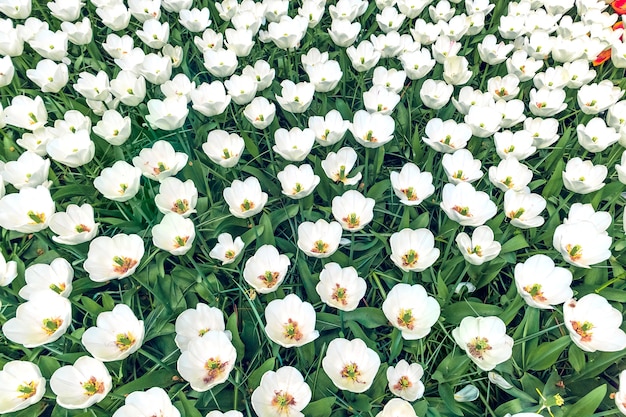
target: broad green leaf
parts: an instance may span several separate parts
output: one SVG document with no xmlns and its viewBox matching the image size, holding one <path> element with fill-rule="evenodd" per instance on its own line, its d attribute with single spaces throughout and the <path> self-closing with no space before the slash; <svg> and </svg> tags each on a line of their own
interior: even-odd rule
<svg viewBox="0 0 626 417">
<path fill-rule="evenodd" d="M 263 375 L 268 371 L 273 370 L 275 365 L 276 359 L 273 357 L 268 359 L 252 372 L 250 374 L 248 378 L 247 389 L 252 390 L 256 389 L 260 384 L 261 379 Z"/>
<path fill-rule="evenodd" d="M 572 345 L 568 350 L 568 360 L 569 362 L 577 373 L 582 371 L 584 369 L 586 362 L 585 354 L 578 346 Z"/>
<path fill-rule="evenodd" d="M 201 413 L 196 409 L 190 400 L 186 397 L 184 392 L 180 391 L 176 397 L 180 400 L 180 404 L 182 408 L 182 413 L 181 417 L 203 417 Z"/>
<path fill-rule="evenodd" d="M 332 411 L 332 408 L 335 403 L 336 397 L 326 397 L 309 403 L 302 411 L 303 414 L 308 417 L 329 417 Z"/>
<path fill-rule="evenodd" d="M 388 321 L 381 309 L 374 307 L 361 307 L 349 312 L 344 312 L 344 320 L 353 320 L 357 322 L 365 327 L 370 329 L 382 326 L 388 324 Z"/>
<path fill-rule="evenodd" d="M 596 410 L 605 397 L 607 390 L 607 385 L 605 384 L 596 388 L 572 405 L 563 407 L 564 417 L 572 417 L 591 416 Z"/>
<path fill-rule="evenodd" d="M 551 342 L 543 343 L 528 352 L 527 367 L 533 370 L 544 370 L 554 365 L 561 354 L 571 343 L 571 339 L 568 335 Z"/>
<path fill-rule="evenodd" d="M 237 352 L 237 357 L 240 361 L 244 357 L 245 353 L 245 345 L 241 339 L 240 334 L 237 323 L 238 321 L 238 316 L 237 312 L 233 312 L 228 318 L 226 325 L 226 329 L 230 331 L 232 335 L 232 342 Z"/>
<path fill-rule="evenodd" d="M 494 305 L 485 304 L 475 301 L 463 301 L 450 304 L 444 307 L 441 314 L 446 320 L 446 322 L 456 325 L 460 323 L 463 318 L 470 316 L 497 316 L 502 313 L 502 308 Z"/>
</svg>

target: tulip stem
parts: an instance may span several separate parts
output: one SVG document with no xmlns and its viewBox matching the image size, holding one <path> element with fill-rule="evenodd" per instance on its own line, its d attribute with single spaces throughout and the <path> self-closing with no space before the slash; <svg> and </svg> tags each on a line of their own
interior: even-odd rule
<svg viewBox="0 0 626 417">
<path fill-rule="evenodd" d="M 386 291 L 384 289 L 376 272 L 372 272 L 372 274 L 371 275 L 375 282 L 384 299 L 388 298 L 387 297 Z"/>
<path fill-rule="evenodd" d="M 370 148 L 365 148 L 365 166 L 363 178 L 364 178 L 363 184 L 364 184 L 363 190 L 364 192 L 368 184 L 369 176 L 369 170 L 370 152 Z"/>
<path fill-rule="evenodd" d="M 595 293 L 599 294 L 602 290 L 606 289 L 606 288 L 614 283 L 624 279 L 626 278 L 626 273 L 623 273 L 619 275 L 608 281 L 599 287 L 595 290 Z"/>
</svg>

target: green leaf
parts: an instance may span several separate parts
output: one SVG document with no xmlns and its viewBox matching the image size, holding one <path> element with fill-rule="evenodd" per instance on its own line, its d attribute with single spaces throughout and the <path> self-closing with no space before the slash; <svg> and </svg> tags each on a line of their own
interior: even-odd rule
<svg viewBox="0 0 626 417">
<path fill-rule="evenodd" d="M 163 388 L 165 388 L 173 384 L 174 380 L 173 378 L 177 376 L 172 372 L 166 369 L 162 369 L 147 373 L 141 377 L 117 388 L 113 392 L 114 395 L 122 396 L 135 391 L 141 391 L 156 386 Z"/>
<path fill-rule="evenodd" d="M 502 308 L 494 305 L 486 304 L 476 301 L 464 301 L 451 304 L 443 308 L 442 315 L 446 320 L 448 322 L 456 325 L 460 323 L 463 318 L 470 316 L 497 316 L 503 312 Z"/>
<path fill-rule="evenodd" d="M 591 416 L 596 410 L 605 397 L 607 390 L 607 385 L 605 384 L 598 387 L 582 398 L 573 405 L 563 407 L 564 417 L 572 417 Z"/>
<path fill-rule="evenodd" d="M 576 372 L 581 372 L 584 368 L 586 364 L 586 358 L 584 353 L 578 346 L 572 345 L 568 351 L 568 360 Z"/>
<path fill-rule="evenodd" d="M 460 416 L 464 415 L 462 410 L 454 398 L 454 393 L 450 384 L 446 383 L 438 384 L 438 391 L 442 400 L 447 408 L 455 415 Z"/>
<path fill-rule="evenodd" d="M 500 254 L 504 254 L 526 248 L 529 246 L 523 234 L 519 234 L 510 239 L 502 244 L 501 250 Z"/>
<path fill-rule="evenodd" d="M 389 324 L 388 321 L 381 309 L 373 307 L 362 307 L 349 312 L 344 312 L 344 320 L 353 320 L 357 322 L 367 328 L 374 328 Z"/>
<path fill-rule="evenodd" d="M 308 417 L 329 417 L 332 411 L 332 408 L 335 403 L 335 397 L 326 397 L 310 403 L 302 410 L 303 414 Z"/>
<path fill-rule="evenodd" d="M 273 357 L 268 359 L 251 373 L 248 378 L 247 388 L 251 391 L 257 388 L 260 384 L 261 379 L 263 375 L 268 371 L 273 370 L 275 365 L 276 359 Z"/>
<path fill-rule="evenodd" d="M 202 415 L 194 406 L 195 403 L 193 403 L 185 396 L 184 392 L 180 391 L 177 396 L 179 398 L 182 409 L 182 417 L 202 417 Z"/>
<path fill-rule="evenodd" d="M 232 338 L 232 343 L 236 350 L 237 354 L 237 358 L 240 360 L 244 357 L 245 353 L 245 345 L 241 339 L 240 334 L 237 324 L 238 320 L 238 315 L 236 311 L 229 316 L 226 325 L 226 329 L 231 330 Z"/>
<path fill-rule="evenodd" d="M 527 368 L 534 370 L 544 370 L 554 365 L 557 360 L 566 347 L 571 343 L 571 339 L 569 335 L 560 338 L 554 341 L 541 344 L 536 348 L 532 350 L 528 353 Z"/>
</svg>

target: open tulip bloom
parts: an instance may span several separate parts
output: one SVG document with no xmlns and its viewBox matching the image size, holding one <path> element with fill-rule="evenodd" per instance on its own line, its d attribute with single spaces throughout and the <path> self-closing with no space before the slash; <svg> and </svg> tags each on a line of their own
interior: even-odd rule
<svg viewBox="0 0 626 417">
<path fill-rule="evenodd" d="M 271 340 L 280 345 L 287 348 L 301 346 L 310 342 L 319 337 L 319 332 L 315 329 L 315 311 L 313 307 L 310 303 L 304 302 L 295 294 L 290 294 L 281 300 L 274 300 L 269 303 L 265 310 L 265 315 L 267 323 L 265 327 L 265 331 L 267 335 Z"/>
<path fill-rule="evenodd" d="M 27 361 L 12 361 L 5 364 L 0 373 L 0 405 L 0 413 L 5 414 L 20 411 L 40 401 L 45 393 L 46 389 L 46 379 L 42 377 L 41 371 L 34 363 Z"/>
<path fill-rule="evenodd" d="M 85 409 L 103 400 L 112 388 L 112 378 L 104 364 L 100 361 L 88 356 L 82 356 L 72 365 L 67 365 L 60 368 L 55 371 L 50 379 L 50 387 L 56 395 L 57 404 L 66 409 Z"/>
</svg>

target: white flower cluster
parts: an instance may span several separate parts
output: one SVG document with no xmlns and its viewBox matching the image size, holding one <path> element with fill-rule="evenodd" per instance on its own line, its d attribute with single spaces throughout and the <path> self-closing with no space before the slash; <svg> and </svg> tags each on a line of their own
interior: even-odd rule
<svg viewBox="0 0 626 417">
<path fill-rule="evenodd" d="M 294 253 L 281 253 L 277 244 L 260 244 L 251 254 L 244 237 L 225 232 L 208 237 L 218 241 L 203 260 L 243 266 L 240 275 L 251 290 L 240 288 L 251 304 L 258 295 L 272 294 L 258 318 L 268 339 L 283 348 L 299 348 L 323 336 L 315 321 L 320 308 L 339 311 L 343 333 L 343 314 L 355 311 L 366 297 L 370 280 L 355 266 L 340 264 L 340 247 L 380 238 L 396 268 L 379 307 L 398 338 L 410 341 L 426 338 L 442 320 L 443 297 L 430 295 L 426 287 L 413 281 L 443 258 L 446 263 L 459 252 L 471 270 L 499 257 L 509 232 L 527 236 L 552 222 L 554 228 L 544 237 L 571 267 L 588 268 L 611 259 L 613 238 L 608 232 L 616 214 L 597 209 L 600 198 L 572 203 L 560 225 L 559 211 L 573 198 L 599 191 L 607 184 L 626 184 L 626 150 L 612 176 L 601 161 L 618 160 L 617 145 L 626 147 L 626 103 L 623 90 L 610 79 L 597 80 L 595 67 L 609 60 L 615 68 L 626 68 L 625 30 L 603 0 L 510 1 L 491 32 L 476 43 L 470 40 L 484 31 L 496 5 L 486 1 L 376 0 L 301 1 L 293 12 L 287 0 L 226 0 L 212 4 L 218 16 L 188 0 L 58 0 L 47 2 L 51 22 L 32 16 L 32 0 L 0 0 L 0 89 L 12 98 L 0 106 L 0 127 L 19 134 L 20 155 L 0 165 L 0 228 L 23 234 L 48 233 L 53 242 L 85 252 L 81 267 L 91 281 L 102 284 L 132 276 L 152 261 L 157 250 L 147 249 L 145 237 L 150 235 L 154 247 L 195 263 L 196 238 L 202 231 L 199 199 L 211 194 L 211 203 L 253 228 L 255 217 L 291 200 L 308 216 L 291 228 Z M 626 348 L 621 313 L 598 293 L 574 298 L 573 273 L 542 253 L 515 264 L 512 283 L 529 308 L 550 310 L 562 305 L 564 325 L 575 345 L 587 352 L 615 352 Z M 72 325 L 74 267 L 82 260 L 58 258 L 24 268 L 24 284 L 18 288 L 18 255 L 6 248 L 0 254 L 0 286 L 12 286 L 24 301 L 1 327 L 6 339 L 30 349 L 60 340 Z M 83 410 L 105 399 L 115 384 L 106 362 L 123 360 L 143 347 L 146 329 L 131 305 L 120 303 L 96 316 L 79 338 L 88 354 L 54 371 L 48 381 L 60 407 Z M 192 389 L 201 393 L 227 381 L 240 358 L 220 309 L 200 303 L 176 316 L 174 341 L 180 352 L 176 369 Z M 327 341 L 319 365 L 338 389 L 361 394 L 370 389 L 381 366 L 382 354 L 354 334 Z M 481 371 L 490 371 L 512 358 L 514 341 L 501 317 L 463 317 L 448 336 Z M 259 417 L 302 414 L 314 395 L 300 368 L 282 366 L 264 373 L 248 400 Z M 47 383 L 35 363 L 11 360 L 0 372 L 0 414 L 22 410 L 43 398 Z M 397 398 L 387 401 L 377 416 L 416 415 L 410 403 L 425 395 L 422 364 L 395 359 L 386 370 L 389 391 Z M 163 388 L 132 392 L 113 416 L 150 415 L 181 416 Z M 295 294 L 281 295 L 293 264 L 309 261 L 318 268 L 317 305 Z M 155 207 L 150 232 L 123 233 L 125 226 L 105 220 L 101 207 L 141 209 L 139 202 Z M 98 191 L 91 204 L 67 204 L 53 194 L 77 171 Z M 204 162 L 225 184 L 219 201 L 196 180 L 180 180 L 185 169 Z M 394 220 L 378 233 L 389 207 L 371 189 L 388 180 L 388 200 L 407 213 L 399 228 Z M 448 231 L 471 227 L 451 238 L 414 219 L 418 209 L 428 213 L 440 209 Z M 347 85 L 360 108 L 325 104 Z M 470 384 L 455 394 L 456 401 L 472 401 L 480 393 Z M 409 155 L 399 146 L 401 131 L 415 129 Z M 327 43 L 301 50 L 311 32 L 330 38 Z M 541 165 L 558 150 L 557 173 L 547 173 Z M 201 151 L 180 138 L 202 132 Z M 30 69 L 24 57 L 32 50 L 41 59 Z M 459 278 L 456 289 L 476 290 L 475 285 Z M 19 88 L 28 79 L 42 94 Z M 480 152 L 491 165 L 484 180 Z M 621 390 L 615 398 L 620 411 L 626 407 Z M 411 110 L 430 117 L 419 125 Z M 561 202 L 561 185 L 572 194 Z M 486 79 L 490 68 L 497 66 L 499 74 Z M 558 118 L 571 109 L 566 125 Z M 348 132 L 355 144 L 342 143 Z M 81 66 L 83 55 L 95 63 Z M 265 155 L 273 167 L 261 166 Z M 313 202 L 327 197 L 326 205 Z"/>
</svg>

